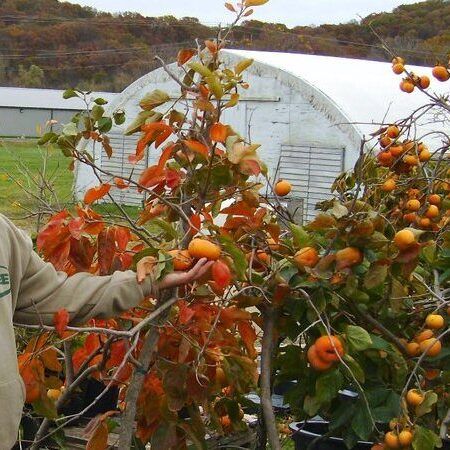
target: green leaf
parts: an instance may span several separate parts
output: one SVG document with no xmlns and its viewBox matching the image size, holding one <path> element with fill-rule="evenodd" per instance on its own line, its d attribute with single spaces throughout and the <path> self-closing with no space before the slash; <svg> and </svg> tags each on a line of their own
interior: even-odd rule
<svg viewBox="0 0 450 450">
<path fill-rule="evenodd" d="M 367 349 L 372 346 L 372 340 L 369 334 L 366 330 L 359 326 L 349 325 L 347 328 L 347 341 L 352 349 L 358 351 L 362 351 Z"/>
<path fill-rule="evenodd" d="M 174 228 L 171 224 L 171 223 L 159 218 L 154 218 L 156 219 L 152 219 L 149 223 L 154 226 L 158 227 L 160 229 L 171 239 L 177 239 L 178 235 L 177 231 Z"/>
<path fill-rule="evenodd" d="M 44 145 L 47 143 L 53 143 L 57 141 L 58 136 L 56 133 L 52 132 L 46 132 L 38 141 L 38 145 Z"/>
<path fill-rule="evenodd" d="M 94 105 L 91 112 L 92 119 L 96 122 L 97 121 L 101 118 L 102 118 L 105 111 L 103 107 L 99 105 Z"/>
<path fill-rule="evenodd" d="M 109 102 L 108 101 L 102 98 L 97 98 L 93 101 L 98 105 L 105 105 Z"/>
<path fill-rule="evenodd" d="M 436 242 L 431 242 L 426 246 L 422 248 L 422 254 L 427 262 L 432 265 L 435 261 L 436 255 Z"/>
<path fill-rule="evenodd" d="M 78 130 L 76 124 L 72 122 L 69 123 L 63 126 L 62 133 L 63 134 L 66 136 L 74 136 L 78 135 Z"/>
<path fill-rule="evenodd" d="M 361 400 L 356 408 L 356 412 L 352 421 L 351 425 L 352 429 L 357 435 L 360 439 L 364 440 L 368 440 L 372 432 L 374 425 L 373 421 L 370 414 L 367 406 L 365 402 Z"/>
<path fill-rule="evenodd" d="M 124 111 L 122 110 L 118 110 L 113 113 L 113 117 L 115 124 L 119 126 L 126 122 L 126 116 Z"/>
<path fill-rule="evenodd" d="M 414 429 L 414 437 L 412 445 L 414 450 L 433 450 L 436 448 L 442 448 L 442 442 L 440 438 L 434 432 L 427 428 L 416 425 Z"/>
<path fill-rule="evenodd" d="M 352 357 L 348 354 L 347 354 L 345 355 L 344 355 L 343 359 L 346 363 L 351 371 L 353 375 L 357 380 L 358 382 L 363 383 L 365 382 L 365 375 L 364 371 L 357 361 Z"/>
<path fill-rule="evenodd" d="M 58 416 L 56 409 L 55 402 L 45 396 L 38 401 L 32 404 L 34 412 L 39 416 L 48 418 L 49 419 L 56 419 Z"/>
<path fill-rule="evenodd" d="M 223 87 L 219 79 L 215 74 L 212 74 L 204 78 L 211 92 L 214 94 L 215 98 L 220 100 L 222 98 L 224 94 Z"/>
<path fill-rule="evenodd" d="M 79 94 L 73 89 L 66 89 L 68 90 L 64 91 L 63 96 L 64 99 L 68 99 L 76 97 L 79 97 Z"/>
<path fill-rule="evenodd" d="M 171 97 L 165 92 L 157 89 L 145 95 L 142 99 L 139 104 L 142 109 L 146 111 L 149 111 L 169 101 Z"/>
<path fill-rule="evenodd" d="M 109 117 L 103 117 L 98 120 L 98 130 L 102 133 L 106 133 L 110 131 L 112 127 L 113 123 L 111 118 Z"/>
<path fill-rule="evenodd" d="M 321 406 L 321 402 L 315 397 L 314 397 L 307 395 L 304 400 L 303 408 L 306 413 L 311 417 L 316 415 L 319 410 Z"/>
<path fill-rule="evenodd" d="M 294 244 L 298 247 L 302 248 L 307 246 L 311 244 L 311 239 L 309 235 L 304 229 L 304 228 L 300 226 L 293 223 L 292 223 L 288 226 L 290 227 L 293 238 Z"/>
<path fill-rule="evenodd" d="M 330 402 L 332 400 L 337 396 L 339 391 L 342 387 L 344 382 L 344 378 L 340 371 L 336 369 L 330 372 L 324 374 L 319 377 L 316 382 L 316 397 L 319 402 L 324 403 Z"/>
<path fill-rule="evenodd" d="M 388 272 L 388 266 L 383 264 L 375 264 L 377 263 L 371 265 L 364 278 L 364 284 L 365 288 L 370 289 L 374 288 L 385 282 Z"/>
<path fill-rule="evenodd" d="M 433 408 L 433 404 L 434 405 L 438 402 L 438 397 L 436 393 L 432 391 L 427 391 L 424 396 L 424 399 L 422 403 L 415 408 L 416 415 L 419 417 L 427 414 L 431 412 Z"/>
<path fill-rule="evenodd" d="M 237 63 L 235 67 L 235 71 L 236 75 L 239 75 L 248 68 L 254 63 L 254 59 L 243 59 Z"/>
</svg>

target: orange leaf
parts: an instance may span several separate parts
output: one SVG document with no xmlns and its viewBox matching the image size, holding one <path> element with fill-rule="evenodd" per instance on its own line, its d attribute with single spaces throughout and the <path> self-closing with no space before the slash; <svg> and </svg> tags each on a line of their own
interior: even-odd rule
<svg viewBox="0 0 450 450">
<path fill-rule="evenodd" d="M 57 353 L 56 349 L 52 347 L 45 350 L 44 352 L 40 353 L 40 357 L 45 367 L 46 368 L 52 371 L 57 372 L 61 372 L 62 370 L 62 366 L 57 357 Z"/>
<path fill-rule="evenodd" d="M 257 338 L 256 333 L 254 329 L 249 322 L 243 321 L 238 322 L 238 329 L 241 336 L 243 342 L 247 350 L 248 354 L 251 358 L 256 358 L 257 354 L 255 347 L 255 342 Z"/>
<path fill-rule="evenodd" d="M 205 43 L 205 45 L 211 53 L 216 54 L 218 50 L 218 48 L 216 42 L 210 40 L 206 40 Z"/>
<path fill-rule="evenodd" d="M 231 281 L 231 272 L 227 264 L 219 260 L 213 264 L 212 269 L 212 273 L 213 279 L 219 288 L 223 289 L 230 285 Z"/>
<path fill-rule="evenodd" d="M 105 183 L 97 187 L 91 188 L 86 192 L 84 199 L 84 203 L 89 205 L 98 200 L 102 198 L 109 193 L 110 189 L 111 189 L 111 185 L 107 183 Z"/>
<path fill-rule="evenodd" d="M 193 56 L 197 54 L 197 50 L 193 49 L 183 49 L 179 51 L 177 58 L 177 62 L 180 67 L 190 60 Z"/>
<path fill-rule="evenodd" d="M 89 440 L 86 446 L 86 450 L 104 450 L 108 448 L 108 433 L 109 435 L 108 427 L 105 421 L 101 421 L 94 430 L 90 436 Z"/>
<path fill-rule="evenodd" d="M 190 150 L 200 154 L 204 156 L 204 157 L 208 157 L 209 151 L 208 147 L 198 141 L 194 140 L 183 140 L 184 145 Z"/>
<path fill-rule="evenodd" d="M 53 321 L 54 322 L 56 331 L 61 338 L 64 338 L 65 331 L 68 325 L 70 318 L 68 311 L 65 309 L 61 309 L 54 314 Z"/>
<path fill-rule="evenodd" d="M 257 209 L 251 207 L 246 203 L 242 201 L 230 205 L 230 206 L 225 208 L 220 212 L 223 214 L 252 217 Z"/>
<path fill-rule="evenodd" d="M 193 235 L 197 234 L 199 231 L 201 227 L 201 218 L 199 214 L 193 214 L 190 218 L 190 228 L 189 232 Z"/>
<path fill-rule="evenodd" d="M 225 6 L 229 11 L 233 12 L 237 12 L 236 11 L 233 5 L 232 4 L 227 2 L 226 4 L 225 2 Z"/>
<path fill-rule="evenodd" d="M 114 179 L 114 183 L 117 188 L 120 189 L 125 189 L 129 187 L 129 183 L 128 185 L 123 178 L 115 177 Z"/>
<path fill-rule="evenodd" d="M 226 141 L 228 134 L 228 127 L 221 123 L 216 123 L 211 126 L 210 133 L 210 137 L 212 141 L 224 143 Z"/>
</svg>

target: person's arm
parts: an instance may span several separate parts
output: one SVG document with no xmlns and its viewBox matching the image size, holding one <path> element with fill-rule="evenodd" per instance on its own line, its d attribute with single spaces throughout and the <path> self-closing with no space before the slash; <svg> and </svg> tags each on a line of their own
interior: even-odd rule
<svg viewBox="0 0 450 450">
<path fill-rule="evenodd" d="M 57 271 L 52 264 L 44 262 L 33 250 L 31 239 L 22 231 L 6 220 L 8 237 L 12 240 L 10 248 L 12 252 L 22 252 L 21 260 L 25 260 L 23 274 L 18 287 L 17 303 L 14 315 L 14 322 L 28 324 L 40 324 L 53 325 L 54 313 L 64 308 L 69 312 L 72 325 L 84 324 L 91 318 L 105 319 L 113 317 L 136 306 L 154 291 L 176 287 L 196 280 L 208 270 L 211 264 L 205 260 L 201 260 L 188 272 L 172 273 L 152 287 L 151 277 L 147 276 L 151 271 L 151 265 L 145 264 L 146 258 L 138 267 L 139 281 L 135 271 L 116 272 L 109 276 L 96 276 L 86 273 L 79 273 L 69 277 L 66 273 Z"/>
</svg>

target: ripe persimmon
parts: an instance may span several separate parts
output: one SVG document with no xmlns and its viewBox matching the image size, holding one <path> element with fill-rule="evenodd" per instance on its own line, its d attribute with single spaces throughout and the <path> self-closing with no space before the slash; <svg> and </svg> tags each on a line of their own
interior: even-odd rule
<svg viewBox="0 0 450 450">
<path fill-rule="evenodd" d="M 314 344 L 316 349 L 317 354 L 319 358 L 326 362 L 336 362 L 340 360 L 344 355 L 344 348 L 340 339 L 336 336 L 330 336 L 326 335 L 317 339 Z"/>
<path fill-rule="evenodd" d="M 386 135 L 384 135 L 379 139 L 380 146 L 384 148 L 388 146 L 392 143 L 392 141 L 390 137 Z"/>
<path fill-rule="evenodd" d="M 404 429 L 406 430 L 403 430 L 399 433 L 398 438 L 399 442 L 402 447 L 407 447 L 412 444 L 413 438 L 413 433 L 408 429 Z"/>
<path fill-rule="evenodd" d="M 411 389 L 407 392 L 406 397 L 406 402 L 411 406 L 417 406 L 421 404 L 423 402 L 424 398 L 423 394 L 418 391 L 415 389 Z"/>
<path fill-rule="evenodd" d="M 420 345 L 416 342 L 411 342 L 406 345 L 406 350 L 409 356 L 415 357 L 420 355 Z"/>
<path fill-rule="evenodd" d="M 390 178 L 384 182 L 381 188 L 384 192 L 392 192 L 396 187 L 396 182 L 394 179 Z"/>
<path fill-rule="evenodd" d="M 311 345 L 308 350 L 307 353 L 307 358 L 312 368 L 318 371 L 325 371 L 331 368 L 333 364 L 332 362 L 322 360 L 318 355 L 317 352 L 316 347 L 315 345 Z"/>
<path fill-rule="evenodd" d="M 276 195 L 282 197 L 287 195 L 291 192 L 292 188 L 292 186 L 290 182 L 284 180 L 280 180 L 275 186 L 274 191 Z"/>
<path fill-rule="evenodd" d="M 434 335 L 433 331 L 429 329 L 424 329 L 424 330 L 417 334 L 414 339 L 417 343 L 420 343 L 424 341 L 433 337 Z"/>
<path fill-rule="evenodd" d="M 181 250 L 175 249 L 168 252 L 172 258 L 173 266 L 175 271 L 184 271 L 189 269 L 193 266 L 193 261 L 191 256 L 188 250 Z"/>
<path fill-rule="evenodd" d="M 418 164 L 418 159 L 416 156 L 412 155 L 406 155 L 405 157 L 404 155 L 403 162 L 406 164 L 410 166 L 417 166 Z"/>
<path fill-rule="evenodd" d="M 438 314 L 429 314 L 426 318 L 425 323 L 427 327 L 433 330 L 435 330 L 443 328 L 445 322 L 443 316 Z"/>
<path fill-rule="evenodd" d="M 47 397 L 52 400 L 55 401 L 57 401 L 60 397 L 62 393 L 61 390 L 57 389 L 49 389 L 47 392 Z"/>
<path fill-rule="evenodd" d="M 392 145 L 389 149 L 390 153 L 391 151 L 392 156 L 397 157 L 401 156 L 404 152 L 404 147 L 400 144 L 398 145 Z"/>
<path fill-rule="evenodd" d="M 397 63 L 392 66 L 392 68 L 393 72 L 398 75 L 402 74 L 403 73 L 405 69 L 402 63 Z"/>
<path fill-rule="evenodd" d="M 194 238 L 190 243 L 188 247 L 188 251 L 191 257 L 198 259 L 202 258 L 206 258 L 210 260 L 216 260 L 220 258 L 221 252 L 220 247 L 213 243 L 204 239 L 198 238 Z"/>
<path fill-rule="evenodd" d="M 432 205 L 434 205 L 439 206 L 441 203 L 441 197 L 437 194 L 431 194 L 428 198 L 428 202 Z"/>
<path fill-rule="evenodd" d="M 363 261 L 363 253 L 358 248 L 354 247 L 347 247 L 343 249 L 336 252 L 336 267 L 340 270 L 346 268 L 351 267 L 360 263 Z"/>
<path fill-rule="evenodd" d="M 430 338 L 425 340 L 420 343 L 420 349 L 422 353 L 426 353 L 426 355 L 432 357 L 436 356 L 440 354 L 442 349 L 442 345 L 441 343 L 438 339 L 434 338 Z"/>
<path fill-rule="evenodd" d="M 407 229 L 403 229 L 396 233 L 395 237 L 394 238 L 394 244 L 401 250 L 405 250 L 413 245 L 416 241 L 415 235 L 412 231 Z"/>
<path fill-rule="evenodd" d="M 425 213 L 425 216 L 431 219 L 438 217 L 440 214 L 439 208 L 435 205 L 430 205 Z"/>
<path fill-rule="evenodd" d="M 386 133 L 391 139 L 394 139 L 398 137 L 400 133 L 400 132 L 399 128 L 395 125 L 392 125 L 387 128 Z"/>
<path fill-rule="evenodd" d="M 444 82 L 446 81 L 450 78 L 450 74 L 446 67 L 442 65 L 437 65 L 433 68 L 432 72 L 433 76 L 439 81 Z"/>
<path fill-rule="evenodd" d="M 320 258 L 316 249 L 312 247 L 304 247 L 297 252 L 294 257 L 294 261 L 297 266 L 302 268 L 303 267 L 314 267 L 318 262 Z"/>
<path fill-rule="evenodd" d="M 423 149 L 419 154 L 419 160 L 422 162 L 426 162 L 430 160 L 432 155 L 428 149 Z"/>
<path fill-rule="evenodd" d="M 400 83 L 400 89 L 404 92 L 408 93 L 412 93 L 413 92 L 415 87 L 413 83 L 409 80 L 402 80 Z"/>
<path fill-rule="evenodd" d="M 408 213 L 403 216 L 404 221 L 408 223 L 412 223 L 412 222 L 416 221 L 417 217 L 418 216 L 414 213 Z"/>
<path fill-rule="evenodd" d="M 435 379 L 440 376 L 441 371 L 438 369 L 426 369 L 425 372 L 425 378 L 430 381 L 434 380 Z"/>
<path fill-rule="evenodd" d="M 427 89 L 430 85 L 430 79 L 428 76 L 424 75 L 420 77 L 419 84 L 422 89 Z"/>
<path fill-rule="evenodd" d="M 409 211 L 413 211 L 415 212 L 419 210 L 421 206 L 421 204 L 419 200 L 415 199 L 411 199 L 406 203 L 406 207 Z"/>
<path fill-rule="evenodd" d="M 385 151 L 383 151 L 378 154 L 377 157 L 378 160 L 381 166 L 382 165 L 384 167 L 388 167 L 392 165 L 394 161 L 394 157 L 393 156 L 389 150 Z"/>
<path fill-rule="evenodd" d="M 400 444 L 398 436 L 395 432 L 391 431 L 390 431 L 385 434 L 384 441 L 385 445 L 390 449 L 396 449 L 400 448 L 401 444 Z"/>
</svg>

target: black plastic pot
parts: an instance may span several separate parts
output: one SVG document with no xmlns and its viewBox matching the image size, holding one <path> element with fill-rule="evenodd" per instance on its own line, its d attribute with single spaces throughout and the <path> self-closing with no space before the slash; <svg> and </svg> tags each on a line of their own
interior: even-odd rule
<svg viewBox="0 0 450 450">
<path fill-rule="evenodd" d="M 320 420 L 311 420 L 313 421 L 293 423 L 289 426 L 293 432 L 292 439 L 295 441 L 295 450 L 348 450 L 342 438 L 334 437 L 326 437 L 322 439 L 320 438 L 328 432 L 328 422 Z M 374 443 L 361 441 L 357 443 L 353 450 L 370 450 Z"/>
</svg>

